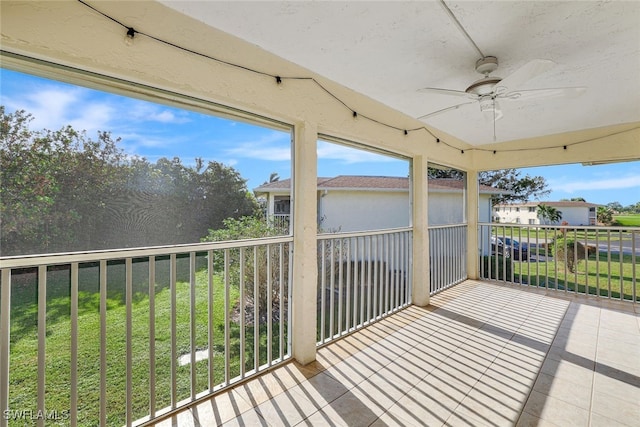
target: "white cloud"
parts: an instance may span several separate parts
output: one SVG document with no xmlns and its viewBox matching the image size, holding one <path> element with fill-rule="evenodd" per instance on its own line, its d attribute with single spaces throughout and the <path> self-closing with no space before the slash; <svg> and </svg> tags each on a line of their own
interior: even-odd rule
<svg viewBox="0 0 640 427">
<path fill-rule="evenodd" d="M 617 190 L 636 187 L 640 187 L 640 174 L 632 174 L 618 178 L 597 179 L 574 181 L 560 181 L 551 183 L 552 188 L 557 191 L 563 191 L 569 193 L 573 193 L 578 191 L 591 190 Z"/>
<path fill-rule="evenodd" d="M 247 141 L 235 143 L 234 147 L 224 150 L 225 154 L 233 157 L 248 158 L 272 161 L 287 161 L 291 160 L 291 151 L 289 139 L 289 134 L 275 131 L 272 131 L 262 135 L 257 139 L 253 141 Z"/>
<path fill-rule="evenodd" d="M 397 161 L 397 159 L 365 151 L 323 141 L 319 141 L 317 151 L 319 159 L 324 159 L 339 160 L 348 164 L 375 162 L 388 162 Z"/>
</svg>

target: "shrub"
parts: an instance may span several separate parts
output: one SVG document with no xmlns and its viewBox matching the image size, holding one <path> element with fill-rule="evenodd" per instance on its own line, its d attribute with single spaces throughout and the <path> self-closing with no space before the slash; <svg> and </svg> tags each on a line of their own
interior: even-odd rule
<svg viewBox="0 0 640 427">
<path fill-rule="evenodd" d="M 554 243 L 554 256 L 560 261 L 564 262 L 570 272 L 575 273 L 577 264 L 582 260 L 585 259 L 585 254 L 588 255 L 591 250 L 581 243 L 571 238 L 557 238 Z"/>
<path fill-rule="evenodd" d="M 488 278 L 499 280 L 510 280 L 512 276 L 513 262 L 511 258 L 505 258 L 500 255 L 496 256 L 483 256 L 482 259 L 483 264 L 482 275 L 483 278 Z M 496 261 L 498 269 L 496 269 Z M 491 273 L 489 278 L 489 271 Z"/>
<path fill-rule="evenodd" d="M 259 321 L 264 321 L 271 312 L 273 321 L 279 321 L 279 304 L 284 304 L 282 309 L 286 310 L 287 294 L 286 289 L 281 302 L 279 293 L 281 272 L 281 264 L 283 283 L 285 287 L 288 282 L 289 258 L 289 244 L 285 244 L 282 263 L 280 261 L 279 245 L 269 245 L 271 250 L 267 250 L 267 245 L 244 249 L 234 248 L 228 250 L 228 272 L 230 284 L 239 288 L 241 281 L 241 273 L 240 266 L 242 261 L 244 268 L 243 272 L 245 317 L 247 324 L 252 324 L 256 297 L 254 293 L 254 285 L 256 281 L 258 286 Z M 203 242 L 224 241 L 232 241 L 270 237 L 281 235 L 281 230 L 268 224 L 266 220 L 255 217 L 242 217 L 237 219 L 229 218 L 223 221 L 225 228 L 214 230 L 210 229 L 208 235 L 202 239 Z M 214 255 L 213 265 L 216 272 L 223 272 L 225 264 L 224 251 L 220 251 Z M 268 297 L 268 277 L 271 283 L 271 307 L 267 307 Z M 270 262 L 270 268 L 267 272 L 268 258 Z"/>
</svg>

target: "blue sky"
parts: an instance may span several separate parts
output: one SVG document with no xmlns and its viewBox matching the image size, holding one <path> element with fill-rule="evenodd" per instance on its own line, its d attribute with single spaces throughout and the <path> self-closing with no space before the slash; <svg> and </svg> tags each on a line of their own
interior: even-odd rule
<svg viewBox="0 0 640 427">
<path fill-rule="evenodd" d="M 253 189 L 267 180 L 272 172 L 277 172 L 282 179 L 290 176 L 290 133 L 111 94 L 6 70 L 0 69 L 0 100 L 8 113 L 22 108 L 34 116 L 31 129 L 56 129 L 69 124 L 77 130 L 86 130 L 89 137 L 96 138 L 98 131 L 111 131 L 114 137 L 121 137 L 121 146 L 127 153 L 140 155 L 154 161 L 161 157 L 180 157 L 185 164 L 193 164 L 195 156 L 217 161 L 236 168 L 246 180 L 248 188 Z M 544 200 L 558 200 L 563 198 L 582 197 L 590 202 L 604 204 L 616 201 L 626 206 L 640 201 L 640 161 L 598 166 L 569 165 L 521 169 L 523 175 L 542 175 L 553 192 Z M 318 173 L 321 177 L 345 174 L 407 176 L 408 170 L 407 162 L 324 142 L 318 142 Z"/>
</svg>

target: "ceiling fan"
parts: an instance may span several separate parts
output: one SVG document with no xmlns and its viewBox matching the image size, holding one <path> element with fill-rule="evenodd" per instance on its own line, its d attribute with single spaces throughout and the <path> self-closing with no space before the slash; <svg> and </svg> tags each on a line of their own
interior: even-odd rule
<svg viewBox="0 0 640 427">
<path fill-rule="evenodd" d="M 463 91 L 457 90 L 427 87 L 417 91 L 422 92 L 429 92 L 466 98 L 471 100 L 438 110 L 419 117 L 420 121 L 451 110 L 455 110 L 463 106 L 478 103 L 482 113 L 486 113 L 493 122 L 494 126 L 494 141 L 495 139 L 495 122 L 504 116 L 497 101 L 522 101 L 542 98 L 546 99 L 564 97 L 574 97 L 583 93 L 587 89 L 583 87 L 568 87 L 518 90 L 524 83 L 556 66 L 552 60 L 536 59 L 529 62 L 505 78 L 489 75 L 498 68 L 498 59 L 493 56 L 486 56 L 476 61 L 475 70 L 485 76 L 474 82 Z"/>
</svg>

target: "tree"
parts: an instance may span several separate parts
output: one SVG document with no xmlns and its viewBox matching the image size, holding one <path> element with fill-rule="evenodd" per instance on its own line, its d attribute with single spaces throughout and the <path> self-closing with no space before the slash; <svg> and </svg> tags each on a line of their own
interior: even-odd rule
<svg viewBox="0 0 640 427">
<path fill-rule="evenodd" d="M 562 212 L 551 206 L 543 204 L 537 205 L 537 216 L 546 224 L 552 223 L 556 223 L 560 221 L 562 217 Z"/>
<path fill-rule="evenodd" d="M 616 202 L 611 202 L 606 205 L 607 208 L 614 212 L 621 212 L 623 209 L 623 207 L 619 202 L 615 201 Z"/>
<path fill-rule="evenodd" d="M 193 166 L 185 166 L 179 158 L 161 158 L 154 164 L 144 158 L 128 155 L 119 147 L 120 139 L 114 139 L 109 132 L 99 132 L 96 141 L 68 126 L 57 131 L 28 129 L 33 117 L 22 110 L 7 114 L 0 105 L 0 247 L 2 255 L 16 255 L 199 242 L 210 228 L 222 227 L 224 218 L 252 215 L 257 209 L 257 203 L 246 187 L 246 182 L 236 170 L 217 162 L 205 162 L 198 158 Z"/>
<path fill-rule="evenodd" d="M 495 203 L 526 202 L 532 198 L 539 199 L 550 193 L 545 178 L 541 176 L 533 176 L 526 175 L 522 178 L 520 172 L 515 169 L 505 169 L 501 170 L 479 172 L 478 176 L 479 184 L 490 186 L 496 188 L 505 190 L 510 193 L 494 197 Z M 455 179 L 462 180 L 465 176 L 464 172 L 456 170 L 450 169 L 429 168 L 428 173 L 428 178 L 433 179 Z"/>
<path fill-rule="evenodd" d="M 109 133 L 100 132 L 96 141 L 87 138 L 84 132 L 78 132 L 69 126 L 64 127 L 57 131 L 46 130 L 30 131 L 29 124 L 34 118 L 22 110 L 7 114 L 4 107 L 0 106 L 1 123 L 0 132 L 0 211 L 1 223 L 0 243 L 3 255 L 88 249 L 88 245 L 96 244 L 95 235 L 90 232 L 101 221 L 109 194 L 117 192 L 126 180 L 126 170 L 121 168 L 126 156 L 117 146 Z"/>
<path fill-rule="evenodd" d="M 610 208 L 601 206 L 600 206 L 598 207 L 597 208 L 597 218 L 598 222 L 604 225 L 612 225 L 614 221 L 613 216 L 613 212 Z"/>
<path fill-rule="evenodd" d="M 566 199 L 564 198 L 559 200 L 561 201 L 565 201 L 582 202 L 586 202 L 586 200 L 582 197 L 573 197 L 575 198 Z"/>
<path fill-rule="evenodd" d="M 525 202 L 531 199 L 539 199 L 550 193 L 545 178 L 541 176 L 534 176 L 526 175 L 522 178 L 520 172 L 515 169 L 505 169 L 503 170 L 479 172 L 479 183 L 508 191 L 511 193 L 502 195 L 496 198 L 496 203 L 500 204 L 504 203 L 521 202 Z"/>
</svg>

